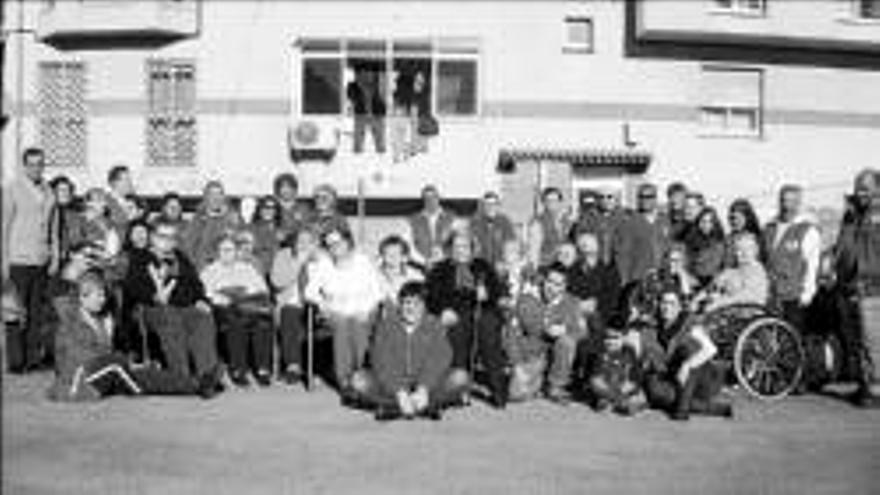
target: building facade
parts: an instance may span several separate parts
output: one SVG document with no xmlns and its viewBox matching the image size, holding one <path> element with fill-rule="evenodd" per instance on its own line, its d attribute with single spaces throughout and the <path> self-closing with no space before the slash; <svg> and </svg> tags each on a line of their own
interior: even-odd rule
<svg viewBox="0 0 880 495">
<path fill-rule="evenodd" d="M 773 210 L 776 190 L 784 181 L 803 184 L 813 206 L 840 208 L 854 172 L 880 162 L 880 3 L 876 0 L 766 0 L 402 1 L 350 1 L 48 0 L 4 3 L 4 110 L 10 117 L 3 131 L 4 179 L 13 176 L 21 149 L 34 143 L 48 150 L 52 175 L 64 173 L 83 186 L 103 184 L 108 169 L 119 162 L 132 166 L 140 191 L 157 196 L 167 190 L 196 195 L 207 179 L 221 179 L 235 195 L 268 193 L 273 175 L 290 170 L 299 176 L 306 192 L 319 183 L 332 182 L 347 199 L 363 193 L 367 214 L 402 214 L 412 210 L 422 184 L 433 183 L 467 210 L 485 190 L 499 190 L 516 221 L 523 222 L 534 212 L 534 191 L 555 184 L 576 200 L 605 185 L 630 192 L 639 181 L 686 181 L 720 207 L 736 197 L 751 198 L 765 214 Z"/>
</svg>

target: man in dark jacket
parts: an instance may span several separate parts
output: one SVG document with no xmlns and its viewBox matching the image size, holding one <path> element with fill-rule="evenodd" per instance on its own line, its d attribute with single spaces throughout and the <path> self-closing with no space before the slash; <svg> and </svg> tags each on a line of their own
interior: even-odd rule
<svg viewBox="0 0 880 495">
<path fill-rule="evenodd" d="M 468 381 L 466 373 L 460 370 L 452 370 L 452 349 L 446 337 L 444 329 L 437 318 L 426 313 L 425 303 L 426 291 L 424 284 L 419 282 L 409 282 L 401 288 L 398 298 L 400 310 L 390 312 L 380 321 L 370 353 L 372 362 L 372 369 L 358 371 L 352 379 L 352 385 L 363 401 L 376 406 L 376 420 L 387 420 L 402 417 L 410 418 L 420 415 L 436 420 L 440 419 L 442 408 L 460 401 Z"/>
<path fill-rule="evenodd" d="M 143 306 L 147 327 L 160 337 L 163 352 L 170 370 L 189 375 L 188 357 L 192 355 L 198 376 L 214 371 L 218 363 L 216 347 L 216 330 L 207 297 L 198 273 L 192 263 L 177 247 L 178 229 L 170 223 L 157 223 L 151 237 L 151 248 L 148 256 L 138 257 L 129 268 L 124 285 L 125 296 L 135 304 Z"/>
<path fill-rule="evenodd" d="M 346 88 L 346 94 L 352 107 L 354 118 L 354 152 L 359 153 L 363 152 L 366 131 L 369 129 L 374 138 L 375 152 L 380 153 L 385 153 L 385 124 L 386 106 L 383 96 L 378 72 L 367 67 L 355 67 L 355 80 L 349 83 Z"/>
<path fill-rule="evenodd" d="M 880 360 L 880 172 L 873 170 L 865 170 L 856 177 L 852 213 L 850 219 L 842 225 L 835 248 L 837 280 L 841 295 L 840 308 L 845 328 L 853 334 L 859 369 L 859 387 L 854 398 L 857 405 L 864 407 L 879 407 L 878 387 Z"/>
<path fill-rule="evenodd" d="M 505 371 L 506 362 L 501 337 L 502 316 L 498 304 L 502 289 L 493 269 L 484 259 L 474 258 L 474 240 L 467 233 L 456 233 L 450 240 L 450 256 L 435 266 L 427 276 L 428 293 L 427 302 L 429 313 L 439 317 L 446 330 L 453 351 L 452 368 L 471 372 L 474 359 L 479 358 L 486 369 L 492 404 L 497 408 L 505 408 L 507 401 L 507 377 Z"/>
<path fill-rule="evenodd" d="M 595 235 L 586 231 L 580 233 L 577 238 L 577 244 L 579 260 L 570 270 L 568 277 L 568 291 L 580 301 L 581 310 L 586 316 L 591 331 L 603 331 L 607 325 L 619 323 L 619 299 L 621 287 L 617 272 L 612 266 L 602 262 L 600 258 L 600 243 Z"/>
</svg>

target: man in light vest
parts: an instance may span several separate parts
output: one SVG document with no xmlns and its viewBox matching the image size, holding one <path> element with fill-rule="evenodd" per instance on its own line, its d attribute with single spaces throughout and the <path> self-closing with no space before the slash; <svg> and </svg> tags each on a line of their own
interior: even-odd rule
<svg viewBox="0 0 880 495">
<path fill-rule="evenodd" d="M 817 280 L 821 251 L 821 240 L 818 228 L 814 220 L 801 212 L 803 191 L 799 185 L 784 185 L 779 192 L 779 215 L 766 226 L 764 235 L 766 248 L 768 254 L 767 269 L 771 282 L 771 300 L 782 312 L 784 317 L 802 332 L 805 324 L 805 309 L 811 302 L 817 290 Z"/>
<path fill-rule="evenodd" d="M 531 221 L 529 228 L 529 261 L 536 267 L 548 266 L 553 262 L 558 246 L 566 240 L 573 225 L 573 220 L 566 208 L 562 191 L 554 186 L 543 189 L 541 196 L 542 212 Z"/>
</svg>

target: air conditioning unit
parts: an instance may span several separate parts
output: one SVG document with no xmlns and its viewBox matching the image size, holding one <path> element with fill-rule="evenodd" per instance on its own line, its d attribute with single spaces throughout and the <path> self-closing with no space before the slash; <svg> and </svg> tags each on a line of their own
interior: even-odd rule
<svg viewBox="0 0 880 495">
<path fill-rule="evenodd" d="M 319 117 L 300 117 L 292 121 L 289 131 L 289 145 L 292 160 L 296 162 L 304 160 L 321 160 L 330 161 L 335 155 L 339 145 L 340 133 L 337 119 L 323 119 Z"/>
</svg>

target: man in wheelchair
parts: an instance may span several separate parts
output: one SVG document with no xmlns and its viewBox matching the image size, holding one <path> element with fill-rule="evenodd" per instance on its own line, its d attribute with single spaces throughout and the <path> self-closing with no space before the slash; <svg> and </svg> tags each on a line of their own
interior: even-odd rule
<svg viewBox="0 0 880 495">
<path fill-rule="evenodd" d="M 723 307 L 735 304 L 751 303 L 763 306 L 767 303 L 769 295 L 769 281 L 767 273 L 759 259 L 759 247 L 757 239 L 750 235 L 743 235 L 738 237 L 734 245 L 735 266 L 722 271 L 713 282 L 707 291 L 697 294 L 692 302 L 692 308 L 708 312 Z"/>
</svg>

